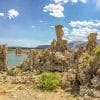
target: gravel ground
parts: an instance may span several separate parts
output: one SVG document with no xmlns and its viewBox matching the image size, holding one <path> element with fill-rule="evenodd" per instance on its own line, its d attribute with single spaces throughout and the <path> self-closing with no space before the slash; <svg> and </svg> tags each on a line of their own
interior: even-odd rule
<svg viewBox="0 0 100 100">
<path fill-rule="evenodd" d="M 7 82 L 0 84 L 0 100 L 77 100 L 76 98 L 69 94 L 65 92 L 61 89 L 57 89 L 57 90 L 51 92 L 43 91 L 40 90 L 32 87 L 32 86 L 20 84 L 14 84 L 6 83 Z"/>
</svg>

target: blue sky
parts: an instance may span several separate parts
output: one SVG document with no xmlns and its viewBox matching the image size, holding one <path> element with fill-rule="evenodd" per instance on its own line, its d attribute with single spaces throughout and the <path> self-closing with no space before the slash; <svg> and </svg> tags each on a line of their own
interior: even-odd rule
<svg viewBox="0 0 100 100">
<path fill-rule="evenodd" d="M 50 44 L 50 43 L 55 37 L 55 31 L 54 26 L 58 24 L 60 24 L 64 25 L 63 31 L 64 29 L 65 34 L 64 38 L 66 38 L 70 43 L 70 41 L 81 40 L 86 41 L 86 37 L 88 36 L 90 32 L 97 32 L 98 34 L 98 39 L 100 39 L 100 0 L 0 0 L 0 44 L 4 44 L 6 43 L 10 46 L 19 46 L 34 47 L 38 45 L 45 44 Z"/>
</svg>

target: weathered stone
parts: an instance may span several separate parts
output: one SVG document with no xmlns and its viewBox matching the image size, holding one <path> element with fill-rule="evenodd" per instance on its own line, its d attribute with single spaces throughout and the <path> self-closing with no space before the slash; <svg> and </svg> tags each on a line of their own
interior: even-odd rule
<svg viewBox="0 0 100 100">
<path fill-rule="evenodd" d="M 85 48 L 81 47 L 79 48 L 78 49 L 75 53 L 74 55 L 74 59 L 77 63 L 77 61 L 80 57 L 80 55 L 81 57 L 84 51 L 85 53 Z"/>
<path fill-rule="evenodd" d="M 100 90 L 95 90 L 93 91 L 94 97 L 95 97 L 100 99 Z"/>
<path fill-rule="evenodd" d="M 68 74 L 69 73 L 66 72 L 62 73 L 62 78 L 61 76 L 62 82 L 61 83 L 61 87 L 67 91 L 72 91 L 71 83 L 72 82 L 68 80 Z"/>
<path fill-rule="evenodd" d="M 94 58 L 93 63 L 91 65 L 93 69 L 93 73 L 95 74 L 96 72 L 100 67 L 100 54 L 97 55 L 97 53 Z"/>
<path fill-rule="evenodd" d="M 22 65 L 23 69 L 24 69 L 32 71 L 34 70 L 39 71 L 54 71 L 65 72 L 63 73 L 62 74 L 62 81 L 61 86 L 63 89 L 64 87 L 66 91 L 73 91 L 73 93 L 78 94 L 80 93 L 82 96 L 86 95 L 91 96 L 95 96 L 100 97 L 98 96 L 99 92 L 98 91 L 100 88 L 99 80 L 100 76 L 99 74 L 100 74 L 99 70 L 100 66 L 100 55 L 98 55 L 94 53 L 94 49 L 96 45 L 96 33 L 91 33 L 89 37 L 88 38 L 88 42 L 87 47 L 81 47 L 74 52 L 70 51 L 67 47 L 67 41 L 63 39 L 64 32 L 63 31 L 63 27 L 62 25 L 58 25 L 56 27 L 55 25 L 56 35 L 57 38 L 51 43 L 51 47 L 49 49 L 45 49 L 38 52 L 37 50 L 31 50 L 27 59 L 26 59 Z M 98 79 L 93 77 L 95 74 L 97 78 L 98 76 Z M 87 55 L 84 55 L 85 54 Z M 87 57 L 84 57 L 85 56 Z"/>
<path fill-rule="evenodd" d="M 99 68 L 96 72 L 96 74 L 100 79 L 100 70 Z"/>
<path fill-rule="evenodd" d="M 79 93 L 80 86 L 78 85 L 80 85 L 76 77 L 76 71 L 68 70 L 70 71 L 62 73 L 62 80 L 61 87 L 66 91 L 68 91 L 74 93 L 74 95 L 80 94 Z"/>
<path fill-rule="evenodd" d="M 89 82 L 90 82 L 91 74 L 92 74 L 91 71 L 92 73 L 92 68 L 87 60 L 88 59 L 84 59 L 83 56 L 81 56 L 78 61 L 78 67 L 77 71 L 78 69 L 77 77 L 81 84 L 83 85 Z"/>
<path fill-rule="evenodd" d="M 0 71 L 6 71 L 7 69 L 7 45 L 0 45 Z"/>
<path fill-rule="evenodd" d="M 53 40 L 53 42 L 51 44 L 51 50 L 55 51 L 59 51 L 62 52 L 66 50 L 67 48 L 67 40 L 63 40 L 63 34 L 64 36 L 63 27 L 62 25 L 57 25 L 56 27 L 55 25 L 56 37 L 57 35 L 57 40 Z"/>
<path fill-rule="evenodd" d="M 23 62 L 22 66 L 27 66 L 25 67 L 24 68 L 24 69 L 26 68 L 26 70 L 35 70 L 33 69 L 40 70 L 55 71 L 67 71 L 68 67 L 70 66 L 70 62 L 71 62 L 73 58 L 73 54 L 72 52 L 67 50 L 67 41 L 65 40 L 63 40 L 63 35 L 64 33 L 62 28 L 64 27 L 62 25 L 59 25 L 55 26 L 56 33 L 57 39 L 58 40 L 53 40 L 52 44 L 51 42 L 51 47 L 52 48 L 43 50 L 40 52 L 38 52 L 34 50 L 31 50 L 31 51 L 28 57 L 24 63 Z"/>
<path fill-rule="evenodd" d="M 87 51 L 91 54 L 93 50 L 96 46 L 96 41 L 97 33 L 90 33 L 90 36 L 89 34 L 88 38 Z"/>
<path fill-rule="evenodd" d="M 91 79 L 92 86 L 97 90 L 100 90 L 100 78 L 98 77 L 93 77 L 95 78 Z"/>
<path fill-rule="evenodd" d="M 80 86 L 80 95 L 83 96 L 87 95 L 90 96 L 94 96 L 92 89 L 91 89 L 86 86 Z"/>
<path fill-rule="evenodd" d="M 17 55 L 22 53 L 22 49 L 20 48 L 16 48 L 16 53 Z"/>
</svg>

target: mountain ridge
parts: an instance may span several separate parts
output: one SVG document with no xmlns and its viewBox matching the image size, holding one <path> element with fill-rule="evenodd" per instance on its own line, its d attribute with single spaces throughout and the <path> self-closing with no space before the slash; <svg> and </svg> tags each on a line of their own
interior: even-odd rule
<svg viewBox="0 0 100 100">
<path fill-rule="evenodd" d="M 74 49 L 78 48 L 82 46 L 85 47 L 87 45 L 87 41 L 75 41 L 68 43 L 68 48 L 73 49 Z M 20 48 L 25 49 L 45 49 L 50 47 L 50 45 L 40 45 L 36 47 L 28 47 L 14 46 L 10 46 L 7 48 L 12 49 Z M 97 44 L 100 44 L 100 40 L 97 40 Z"/>
</svg>

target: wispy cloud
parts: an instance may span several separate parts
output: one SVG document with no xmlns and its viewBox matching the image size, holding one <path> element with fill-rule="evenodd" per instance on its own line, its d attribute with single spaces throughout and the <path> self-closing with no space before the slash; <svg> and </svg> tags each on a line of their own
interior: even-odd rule
<svg viewBox="0 0 100 100">
<path fill-rule="evenodd" d="M 73 4 L 75 4 L 79 2 L 84 3 L 84 4 L 87 3 L 88 0 L 50 0 L 51 2 L 43 8 L 44 13 L 45 12 L 48 12 L 49 14 L 49 15 L 60 18 L 64 17 L 64 5 L 70 2 Z"/>
<path fill-rule="evenodd" d="M 69 0 L 51 0 L 58 4 L 64 4 L 69 2 Z"/>
<path fill-rule="evenodd" d="M 0 16 L 4 16 L 4 13 L 0 13 Z"/>
<path fill-rule="evenodd" d="M 97 38 L 98 39 L 100 39 L 100 21 L 99 20 L 97 21 L 93 20 L 95 21 L 72 21 L 69 23 L 69 27 L 71 27 L 70 31 L 66 26 L 64 29 L 65 34 L 66 38 L 69 38 L 67 39 L 74 41 L 79 40 L 83 41 L 81 40 L 86 41 L 87 40 L 87 36 L 92 32 L 94 32 L 98 33 Z"/>
<path fill-rule="evenodd" d="M 8 11 L 8 15 L 9 19 L 13 19 L 19 15 L 19 12 L 18 11 L 14 9 L 11 9 Z"/>
<path fill-rule="evenodd" d="M 70 26 L 75 27 L 87 27 L 85 26 L 90 27 L 94 27 L 92 26 L 96 27 L 100 27 L 100 21 L 71 21 L 69 24 Z"/>
<path fill-rule="evenodd" d="M 90 0 L 78 0 L 83 3 L 86 3 Z"/>
<path fill-rule="evenodd" d="M 49 12 L 49 15 L 56 17 L 60 17 L 58 18 L 63 17 L 64 17 L 63 10 L 64 12 L 64 7 L 62 5 L 56 4 L 50 4 L 44 7 L 44 12 Z"/>
</svg>

